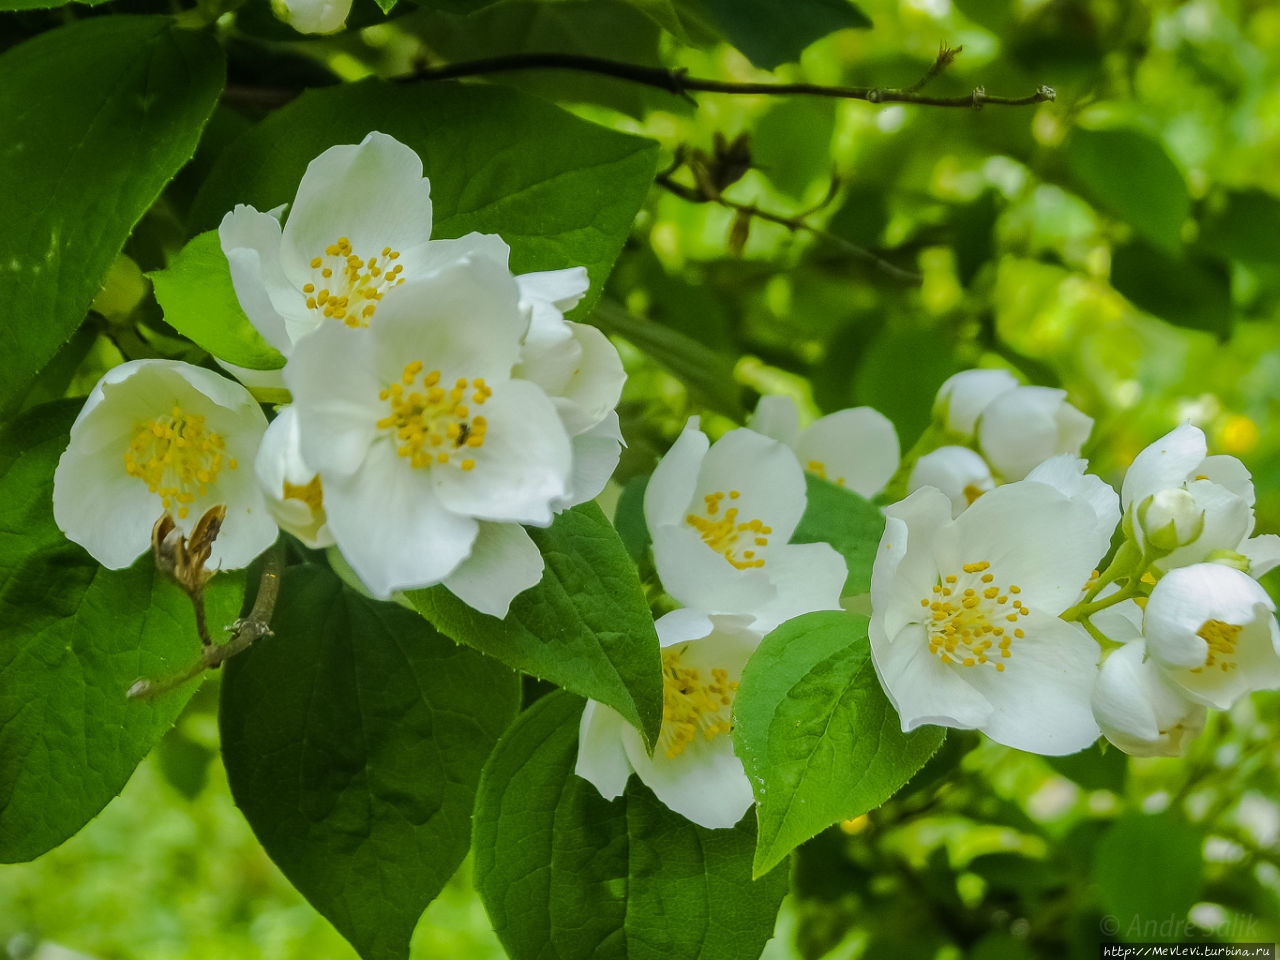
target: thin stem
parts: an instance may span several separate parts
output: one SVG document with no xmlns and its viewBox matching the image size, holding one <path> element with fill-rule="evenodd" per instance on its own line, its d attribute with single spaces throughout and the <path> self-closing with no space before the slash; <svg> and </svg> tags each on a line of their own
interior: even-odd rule
<svg viewBox="0 0 1280 960">
<path fill-rule="evenodd" d="M 271 634 L 270 623 L 278 597 L 280 577 L 283 564 L 283 548 L 278 543 L 266 553 L 258 591 L 254 604 L 248 616 L 238 620 L 230 626 L 231 636 L 225 643 L 214 645 L 202 636 L 205 645 L 199 658 L 179 674 L 157 681 L 144 678 L 138 680 L 126 691 L 130 699 L 152 699 L 175 689 L 209 669 L 216 669 L 225 661 L 245 650 L 261 637 Z M 202 603 L 197 605 L 198 610 L 202 609 Z"/>
<path fill-rule="evenodd" d="M 985 105 L 1026 106 L 1054 100 L 1056 96 L 1054 89 L 1043 85 L 1030 95 L 1014 98 L 988 95 L 983 87 L 977 87 L 968 95 L 949 97 L 926 96 L 917 91 L 947 66 L 939 66 L 943 54 L 922 80 L 906 89 L 851 86 L 831 86 L 807 83 L 734 82 L 688 76 L 683 70 L 651 67 L 591 56 L 564 53 L 528 52 L 466 61 L 435 67 L 425 67 L 398 79 L 404 82 L 429 81 L 533 69 L 560 69 L 604 75 L 655 88 L 692 101 L 691 91 L 737 95 L 798 95 L 860 100 L 875 103 L 898 103 L 945 107 L 980 108 Z"/>
<path fill-rule="evenodd" d="M 1070 608 L 1061 614 L 1061 619 L 1070 622 L 1082 622 L 1095 613 L 1137 596 L 1142 593 L 1139 583 L 1136 579 L 1131 579 L 1128 584 L 1117 592 L 1099 600 L 1089 601 L 1083 601 Z"/>
</svg>

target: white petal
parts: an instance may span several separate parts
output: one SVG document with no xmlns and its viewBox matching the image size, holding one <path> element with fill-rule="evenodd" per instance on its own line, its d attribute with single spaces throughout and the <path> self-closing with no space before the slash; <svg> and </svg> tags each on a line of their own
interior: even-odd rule
<svg viewBox="0 0 1280 960">
<path fill-rule="evenodd" d="M 1157 569 L 1165 570 L 1206 560 L 1213 551 L 1236 551 L 1252 529 L 1254 522 L 1253 512 L 1247 501 L 1220 484 L 1207 480 L 1196 480 L 1186 484 L 1186 491 L 1194 498 L 1197 508 L 1204 513 L 1203 529 L 1200 536 L 1157 561 Z"/>
<path fill-rule="evenodd" d="M 444 465 L 445 469 L 431 469 L 432 480 L 441 502 L 454 512 L 483 519 L 547 525 L 552 521 L 552 505 L 566 495 L 571 473 L 572 446 L 552 402 L 532 383 L 516 380 L 492 384 L 492 394 L 478 411 L 483 413 L 487 423 L 482 446 L 467 449 L 467 457 L 474 461 L 474 468 L 464 471 L 454 464 Z"/>
<path fill-rule="evenodd" d="M 644 513 L 651 535 L 659 526 L 683 523 L 698 482 L 698 474 L 709 447 L 709 439 L 700 431 L 698 417 L 691 417 L 680 435 L 654 470 L 646 487 L 644 499 Z"/>
<path fill-rule="evenodd" d="M 1201 476 L 1224 487 L 1243 500 L 1251 507 L 1255 504 L 1256 498 L 1251 475 L 1245 466 L 1235 457 L 1227 455 L 1208 456 L 1196 469 L 1191 479 L 1195 479 Z"/>
<path fill-rule="evenodd" d="M 1007 480 L 1020 480 L 1042 462 L 1059 453 L 1078 454 L 1092 427 L 1092 420 L 1065 401 L 1066 391 L 1046 387 L 1023 386 L 1000 395 L 983 409 L 978 428 L 980 449 L 995 472 Z"/>
<path fill-rule="evenodd" d="M 506 617 L 512 600 L 516 595 L 540 582 L 544 566 L 542 555 L 525 530 L 519 524 L 482 522 L 468 557 L 442 583 L 460 599 L 478 611 L 501 619 Z"/>
<path fill-rule="evenodd" d="M 622 741 L 622 733 L 626 723 L 622 717 L 610 707 L 589 699 L 580 720 L 579 746 L 574 773 L 593 784 L 604 799 L 611 800 L 621 795 L 632 772 Z"/>
<path fill-rule="evenodd" d="M 974 435 L 978 418 L 989 403 L 1002 394 L 1018 386 L 1016 378 L 1006 370 L 973 369 L 955 374 L 941 385 L 935 401 L 935 414 L 941 416 L 948 431 L 965 438 L 970 438 Z"/>
<path fill-rule="evenodd" d="M 900 450 L 895 428 L 884 415 L 869 407 L 859 407 L 839 411 L 818 420 L 802 433 L 795 449 L 802 466 L 811 472 L 817 472 L 834 482 L 868 498 L 880 492 L 899 468 Z M 823 464 L 820 472 L 811 463 Z"/>
<path fill-rule="evenodd" d="M 573 466 L 567 493 L 553 504 L 553 509 L 557 512 L 597 497 L 615 472 L 619 461 L 622 444 L 618 416 L 612 411 L 599 424 L 587 431 L 571 438 Z"/>
<path fill-rule="evenodd" d="M 479 529 L 475 519 L 455 515 L 438 501 L 426 471 L 415 469 L 396 454 L 392 444 L 376 444 L 354 475 L 325 482 L 325 503 L 329 526 L 339 548 L 360 579 L 377 596 L 386 600 L 393 592 L 434 585 L 450 575 L 467 558 Z"/>
<path fill-rule="evenodd" d="M 1045 461 L 1030 472 L 1026 477 L 1026 481 L 1043 483 L 1057 490 L 1069 499 L 1089 504 L 1097 520 L 1092 531 L 1096 539 L 1094 545 L 1100 557 L 1109 548 L 1114 530 L 1120 520 L 1119 498 L 1114 489 L 1099 477 L 1085 473 L 1087 462 L 1070 454 L 1062 454 Z"/>
<path fill-rule="evenodd" d="M 714 829 L 734 827 L 754 802 L 751 787 L 741 762 L 732 751 L 732 739 L 724 734 L 707 744 L 697 740 L 675 758 L 648 756 L 638 733 L 628 725 L 621 734 L 628 759 L 641 779 L 668 808 L 704 828 Z"/>
<path fill-rule="evenodd" d="M 767 395 L 761 397 L 755 410 L 747 421 L 748 428 L 785 444 L 795 450 L 800 436 L 798 410 L 795 401 L 788 395 Z"/>
<path fill-rule="evenodd" d="M 1127 510 L 1131 505 L 1139 503 L 1148 496 L 1168 487 L 1181 487 L 1193 472 L 1205 459 L 1207 447 L 1203 431 L 1188 423 L 1183 423 L 1168 434 L 1151 444 L 1138 454 L 1128 469 L 1121 490 L 1122 507 Z"/>
<path fill-rule="evenodd" d="M 794 455 L 785 445 L 747 429 L 738 429 L 728 432 L 710 448 L 700 468 L 694 496 L 687 505 L 689 513 L 704 514 L 704 496 L 719 492 L 727 495 L 721 506 L 724 510 L 736 508 L 742 521 L 758 518 L 771 528 L 770 544 L 784 543 L 790 539 L 805 509 L 806 497 L 804 475 Z M 733 497 L 735 489 L 740 496 Z"/>
<path fill-rule="evenodd" d="M 783 622 L 808 612 L 840 609 L 840 598 L 849 572 L 844 558 L 826 542 L 805 544 L 785 544 L 776 549 L 770 549 L 764 569 L 777 592 L 772 599 L 756 604 L 752 611 L 756 616 L 755 628 L 764 634 Z"/>
<path fill-rule="evenodd" d="M 1015 748 L 1045 755 L 1063 755 L 1077 752 L 1095 741 L 1100 733 L 1089 702 L 1097 675 L 1098 645 L 1079 624 L 1071 624 L 1035 609 L 1025 620 L 1026 637 L 1013 640 L 1010 657 L 1001 661 L 1006 669 L 1000 673 L 986 665 L 955 667 L 992 704 L 993 712 L 979 728 L 993 740 Z"/>
<path fill-rule="evenodd" d="M 685 606 L 716 613 L 751 614 L 775 600 L 777 591 L 764 568 L 735 569 L 722 556 L 702 541 L 698 533 L 685 523 L 651 527 L 655 568 L 666 592 Z"/>
<path fill-rule="evenodd" d="M 532 304 L 542 303 L 553 307 L 560 313 L 567 312 L 577 305 L 589 288 L 589 277 L 585 268 L 580 266 L 560 270 L 526 273 L 516 277 L 522 301 Z"/>
<path fill-rule="evenodd" d="M 295 341 L 313 330 L 319 323 L 308 309 L 300 285 L 293 283 L 285 273 L 282 263 L 282 235 L 280 223 L 275 217 L 244 205 L 238 205 L 221 220 L 219 234 L 222 250 L 227 258 L 234 288 L 241 307 L 255 328 L 270 345 L 287 357 Z"/>
<path fill-rule="evenodd" d="M 616 349 L 600 330 L 586 324 L 570 323 L 570 327 L 574 340 L 580 348 L 580 359 L 571 376 L 556 394 L 558 407 L 571 435 L 576 435 L 592 428 L 613 412 L 620 398 L 626 375 Z"/>
<path fill-rule="evenodd" d="M 1193 703 L 1180 693 L 1177 687 L 1166 680 L 1154 662 L 1145 658 L 1145 642 L 1139 639 L 1112 652 L 1102 665 L 1091 699 L 1095 719 L 1107 739 L 1126 753 L 1137 756 L 1179 756 L 1203 728 L 1206 712 L 1203 706 Z"/>
<path fill-rule="evenodd" d="M 871 583 L 872 629 L 880 632 L 883 637 L 892 637 L 919 618 L 919 599 L 928 595 L 941 576 L 934 555 L 934 544 L 940 530 L 950 525 L 951 507 L 946 497 L 935 488 L 925 487 L 885 509 L 886 525 L 874 560 Z"/>
<path fill-rule="evenodd" d="M 272 0 L 272 8 L 276 15 L 301 33 L 312 34 L 330 34 L 341 30 L 350 11 L 351 0 Z"/>
<path fill-rule="evenodd" d="M 413 150 L 386 134 L 371 131 L 359 145 L 339 145 L 330 148 L 311 161 L 301 181 L 283 233 L 283 260 L 285 272 L 295 276 L 306 269 L 306 264 L 340 238 L 346 236 L 357 256 L 377 256 L 386 246 L 401 252 L 424 242 L 430 237 L 432 220 L 429 182 L 422 175 L 422 162 Z"/>
<path fill-rule="evenodd" d="M 300 539 L 306 545 L 314 549 L 324 548 L 333 545 L 333 538 L 327 526 L 323 507 L 313 510 L 310 504 L 296 496 L 286 496 L 286 485 L 305 489 L 314 481 L 318 483 L 316 472 L 309 467 L 302 458 L 296 410 L 291 406 L 281 410 L 264 435 L 254 462 L 254 468 L 269 510 L 279 526 Z"/>
<path fill-rule="evenodd" d="M 1273 534 L 1264 534 L 1249 539 L 1239 546 L 1238 551 L 1246 556 L 1250 563 L 1249 574 L 1258 579 L 1280 564 L 1280 536 Z"/>
<path fill-rule="evenodd" d="M 955 664 L 947 665 L 929 651 L 927 634 L 923 624 L 910 624 L 891 637 L 884 634 L 882 625 L 873 618 L 870 636 L 874 667 L 883 688 L 898 714 L 903 732 L 908 732 L 920 726 L 930 724 L 966 729 L 980 728 L 992 714 L 992 706 L 985 697 L 961 676 L 962 668 Z"/>
<path fill-rule="evenodd" d="M 656 621 L 655 626 L 659 636 L 661 646 L 668 646 L 706 638 L 715 629 L 713 619 L 707 614 L 699 610 L 683 607 L 667 613 Z"/>
<path fill-rule="evenodd" d="M 497 235 L 472 232 L 459 238 L 432 240 L 404 249 L 396 262 L 404 266 L 403 273 L 407 278 L 414 279 L 430 275 L 455 265 L 459 260 L 483 258 L 506 270 L 510 251 L 508 245 Z"/>
<path fill-rule="evenodd" d="M 925 487 L 933 487 L 947 496 L 951 502 L 952 515 L 957 516 L 982 495 L 995 487 L 995 481 L 985 460 L 977 453 L 967 448 L 958 446 L 943 446 L 919 458 L 908 479 L 908 492 L 914 492 Z"/>
</svg>

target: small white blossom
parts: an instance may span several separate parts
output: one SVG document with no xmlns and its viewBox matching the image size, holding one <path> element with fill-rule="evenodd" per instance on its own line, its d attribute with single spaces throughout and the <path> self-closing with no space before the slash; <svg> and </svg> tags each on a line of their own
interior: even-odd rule
<svg viewBox="0 0 1280 960">
<path fill-rule="evenodd" d="M 710 613 L 754 616 L 754 628 L 764 633 L 786 620 L 812 610 L 837 609 L 848 570 L 842 557 L 827 543 L 789 544 L 806 506 L 804 475 L 793 453 L 781 443 L 747 429 L 732 430 L 712 446 L 693 418 L 653 473 L 645 492 L 644 509 L 653 544 L 656 571 L 668 593 L 685 606 Z"/>
<path fill-rule="evenodd" d="M 1113 651 L 1102 664 L 1091 700 L 1094 716 L 1104 736 L 1119 749 L 1133 756 L 1179 756 L 1184 754 L 1188 745 L 1203 730 L 1206 714 L 1205 707 L 1189 700 L 1181 690 L 1167 679 L 1158 665 L 1146 656 L 1146 642 L 1138 638 Z"/>
<path fill-rule="evenodd" d="M 335 541 L 327 526 L 323 500 L 323 489 L 319 475 L 306 464 L 302 457 L 298 424 L 295 408 L 288 406 L 280 410 L 263 437 L 254 465 L 268 508 L 279 526 L 300 539 L 306 546 L 316 549 L 332 546 Z"/>
<path fill-rule="evenodd" d="M 300 33 L 313 34 L 332 34 L 342 29 L 351 8 L 351 0 L 272 0 L 272 10 L 276 17 L 290 25 Z"/>
<path fill-rule="evenodd" d="M 1099 658 L 1098 645 L 1079 624 L 1064 622 L 1059 615 L 1075 601 L 1104 551 L 1118 513 L 1113 492 L 1099 479 L 1079 474 L 1076 463 L 1068 459 L 1047 469 L 1046 482 L 1030 479 L 995 488 L 953 520 L 951 500 L 928 486 L 886 509 L 887 521 L 872 573 L 870 641 L 876 671 L 907 732 L 924 723 L 978 729 L 1000 743 L 1051 756 L 1075 752 L 1095 740 L 1099 732 L 1089 705 Z"/>
<path fill-rule="evenodd" d="M 1021 479 L 1042 462 L 1058 454 L 1078 456 L 1092 429 L 1093 420 L 1066 401 L 1066 391 L 1038 386 L 1019 386 L 994 398 L 982 411 L 978 425 L 978 447 L 995 472 L 1007 481 Z"/>
<path fill-rule="evenodd" d="M 268 422 L 256 402 L 243 386 L 202 368 L 176 361 L 150 359 L 127 362 L 108 371 L 93 389 L 71 429 L 70 442 L 54 473 L 53 516 L 63 532 L 111 570 L 126 567 L 150 546 L 153 525 L 166 512 L 174 517 L 177 529 L 186 537 L 208 509 L 221 504 L 228 510 L 208 563 L 210 569 L 244 567 L 275 540 L 278 532 L 255 481 L 252 463 Z"/>
<path fill-rule="evenodd" d="M 698 825 L 711 829 L 735 826 L 752 804 L 752 789 L 741 762 L 733 752 L 730 714 L 744 665 L 763 637 L 747 626 L 748 617 L 708 616 L 684 608 L 663 616 L 656 624 L 661 645 L 664 689 L 663 720 L 658 743 L 650 756 L 637 731 L 614 710 L 596 701 L 588 701 L 581 720 L 576 774 L 591 782 L 607 800 L 620 796 L 632 771 L 670 808 Z"/>
<path fill-rule="evenodd" d="M 1280 687 L 1280 631 L 1274 615 L 1275 607 L 1267 592 L 1250 576 L 1231 567 L 1213 563 L 1201 563 L 1170 570 L 1156 583 L 1144 611 L 1144 631 L 1149 655 L 1164 668 L 1165 676 L 1197 702 L 1225 710 L 1247 691 Z"/>
<path fill-rule="evenodd" d="M 937 392 L 934 408 L 934 414 L 948 432 L 967 441 L 975 438 L 978 419 L 988 404 L 998 396 L 1016 388 L 1019 383 L 1009 371 L 994 369 L 973 369 L 957 373 L 944 382 Z"/>
<path fill-rule="evenodd" d="M 939 448 L 920 457 L 908 478 L 908 493 L 927 487 L 933 487 L 944 493 L 951 500 L 953 516 L 957 516 L 981 496 L 996 486 L 988 463 L 977 453 L 966 447 L 950 445 Z"/>
<path fill-rule="evenodd" d="M 505 268 L 485 257 L 461 260 L 405 286 L 405 296 L 387 300 L 368 330 L 329 323 L 298 342 L 283 374 L 295 400 L 303 461 L 320 475 L 328 526 L 340 550 L 362 581 L 378 596 L 442 582 L 482 612 L 503 617 L 513 596 L 538 581 L 542 557 L 519 524 L 546 526 L 567 493 L 573 473 L 571 442 L 554 403 L 537 383 L 513 377 L 528 321 L 514 280 Z"/>
<path fill-rule="evenodd" d="M 849 408 L 820 418 L 804 430 L 800 430 L 798 410 L 793 399 L 787 396 L 763 396 L 747 424 L 748 428 L 779 441 L 790 447 L 805 470 L 867 498 L 880 493 L 898 468 L 901 451 L 895 428 L 884 415 L 869 407 Z"/>
</svg>

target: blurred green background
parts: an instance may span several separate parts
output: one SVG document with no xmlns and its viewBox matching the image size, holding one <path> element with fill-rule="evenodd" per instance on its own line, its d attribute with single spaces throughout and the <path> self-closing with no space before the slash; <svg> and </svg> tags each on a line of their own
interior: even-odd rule
<svg viewBox="0 0 1280 960">
<path fill-rule="evenodd" d="M 1097 423 L 1086 456 L 1113 483 L 1136 452 L 1186 418 L 1205 428 L 1212 451 L 1241 456 L 1257 482 L 1259 531 L 1280 531 L 1280 89 L 1280 6 L 1265 0 L 1166 2 L 1087 0 L 862 0 L 875 29 L 831 34 L 773 78 L 886 87 L 907 86 L 925 72 L 943 42 L 965 51 L 929 92 L 1022 96 L 1047 83 L 1058 99 L 1037 106 L 949 109 L 814 99 L 699 95 L 697 109 L 662 92 L 574 73 L 516 74 L 495 78 L 550 97 L 593 120 L 660 140 L 677 192 L 655 187 L 594 320 L 615 336 L 631 373 L 621 409 L 628 446 L 617 481 L 648 471 L 690 413 L 702 413 L 714 431 L 740 423 L 760 392 L 789 392 L 809 415 L 870 403 L 894 420 L 906 450 L 926 424 L 935 388 L 956 369 L 1004 365 L 1034 383 L 1062 386 Z M 1280 695 L 1263 692 L 1217 715 L 1183 760 L 1129 760 L 1114 749 L 1046 762 L 961 733 L 888 805 L 818 837 L 801 850 L 770 958 L 1096 957 L 1104 941 L 1276 941 L 1280 934 Z M 268 862 L 232 804 L 217 756 L 215 676 L 159 750 L 141 766 L 123 795 L 76 838 L 32 864 L 0 867 L 0 947 L 9 957 L 54 960 L 63 948 L 99 958 L 311 958 L 355 955 Z M 624 2 L 499 3 L 465 16 L 446 3 L 335 38 L 294 43 L 255 0 L 222 24 L 237 84 L 265 85 L 402 74 L 415 64 L 530 49 L 581 52 L 734 80 L 770 79 L 729 46 L 683 46 Z M 138 271 L 159 267 L 176 243 L 196 172 L 179 179 L 134 235 L 82 341 L 80 392 L 131 343 L 175 353 Z M 501 957 L 464 870 L 418 925 L 414 957 Z M 261 109 L 231 98 L 219 111 L 194 164 L 198 173 Z M 721 175 L 725 203 L 691 201 L 693 150 L 703 171 Z M 716 155 L 715 134 L 727 144 L 748 133 L 750 163 Z M 817 228 L 790 229 L 741 209 L 746 206 Z M 32 13 L 16 32 L 44 23 Z"/>
</svg>

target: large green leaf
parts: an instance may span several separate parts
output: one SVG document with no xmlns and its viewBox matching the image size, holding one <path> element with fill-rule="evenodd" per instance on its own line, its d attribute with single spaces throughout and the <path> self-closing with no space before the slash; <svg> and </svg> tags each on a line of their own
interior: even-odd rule
<svg viewBox="0 0 1280 960">
<path fill-rule="evenodd" d="M 108 270 L 133 227 L 167 183 L 192 154 L 221 89 L 224 71 L 220 47 L 210 35 L 174 29 L 170 17 L 115 16 L 86 20 L 44 33 L 0 55 L 0 116 L 5 117 L 6 145 L 0 152 L 0 223 L 0 302 L 21 306 L 0 328 L 0 407 L 7 405 L 80 325 Z"/>
<path fill-rule="evenodd" d="M 1271 266 L 1276 264 L 1276 251 L 1280 249 L 1280 196 L 1257 189 L 1228 193 L 1222 207 L 1206 218 L 1200 236 L 1200 244 L 1211 252 L 1249 263 Z"/>
<path fill-rule="evenodd" d="M 1141 309 L 1174 325 L 1211 332 L 1224 339 L 1231 333 L 1233 317 L 1229 271 L 1224 263 L 1190 252 L 1172 255 L 1155 246 L 1139 240 L 1115 247 L 1112 254 L 1110 281 L 1113 287 Z"/>
<path fill-rule="evenodd" d="M 788 621 L 768 636 L 746 665 L 734 706 L 734 742 L 756 794 L 760 841 L 754 860 L 757 875 L 771 869 L 795 847 L 837 821 L 854 818 L 881 804 L 903 786 L 939 748 L 944 736 L 943 728 L 928 726 L 904 735 L 897 715 L 884 694 L 872 665 L 865 617 L 837 612 L 816 612 Z"/>
<path fill-rule="evenodd" d="M 683 0 L 688 5 L 703 8 L 724 33 L 726 38 L 756 65 L 765 69 L 772 69 L 783 63 L 798 60 L 801 52 L 811 43 L 837 29 L 871 27 L 871 20 L 849 0 L 790 0 L 784 3 L 773 0 Z"/>
<path fill-rule="evenodd" d="M 1112 922 L 1106 932 L 1117 934 L 1121 940 L 1144 941 L 1152 939 L 1147 923 L 1171 921 L 1179 930 L 1193 904 L 1200 898 L 1203 864 L 1200 852 L 1202 837 L 1196 827 L 1170 814 L 1149 815 L 1133 812 L 1122 817 L 1109 827 L 1096 844 L 1091 878 L 1096 886 L 1100 903 Z"/>
<path fill-rule="evenodd" d="M 662 684 L 659 648 L 652 618 L 634 565 L 612 525 L 592 501 L 561 513 L 549 529 L 528 529 L 547 565 L 540 583 L 516 596 L 504 621 L 476 611 L 441 586 L 407 593 L 411 602 L 438 630 L 511 666 L 613 707 L 651 742 L 656 740 L 662 717 Z"/>
<path fill-rule="evenodd" d="M 432 188 L 434 237 L 456 237 L 471 231 L 499 234 L 512 246 L 511 267 L 517 273 L 585 265 L 591 278 L 591 290 L 571 316 L 584 317 L 599 293 L 653 179 L 658 147 L 650 141 L 617 133 L 579 119 L 547 103 L 506 89 L 439 83 L 401 85 L 367 82 L 310 90 L 248 132 L 222 154 L 195 203 L 191 219 L 196 230 L 213 229 L 236 202 L 267 210 L 292 201 L 308 162 L 333 144 L 357 143 L 373 129 L 396 137 L 419 153 Z"/>
<path fill-rule="evenodd" d="M 210 230 L 196 236 L 174 257 L 167 268 L 151 273 L 156 298 L 164 312 L 165 320 L 177 330 L 220 359 L 251 369 L 275 369 L 284 366 L 284 357 L 264 340 L 241 309 L 216 230 Z"/>
<path fill-rule="evenodd" d="M 878 544 L 884 529 L 884 519 L 879 508 L 857 494 L 811 474 L 806 474 L 807 503 L 805 512 L 791 542 L 803 543 L 822 542 L 831 544 L 845 559 L 849 571 L 842 597 L 869 593 L 872 568 Z"/>
<path fill-rule="evenodd" d="M 756 830 L 749 816 L 732 829 L 709 830 L 695 825 L 669 810 L 633 777 L 622 798 L 606 802 L 590 783 L 573 774 L 582 701 L 561 691 L 540 700 L 519 719 L 491 756 L 482 776 L 475 817 L 475 882 L 497 934 L 513 960 L 613 960 L 741 960 L 758 956 L 773 931 L 776 913 L 789 882 L 784 868 L 753 882 L 750 868 Z"/>
<path fill-rule="evenodd" d="M 1105 211 L 1126 221 L 1147 240 L 1171 253 L 1180 246 L 1182 225 L 1190 213 L 1190 199 L 1184 178 L 1162 145 L 1141 132 L 1128 129 L 1091 130 L 1076 129 L 1065 146 L 1065 162 L 1074 186 Z"/>
<path fill-rule="evenodd" d="M 395 605 L 363 597 L 343 585 L 327 568 L 309 565 L 286 570 L 272 624 L 275 633 L 228 663 L 220 714 L 223 754 L 233 795 L 269 854 L 294 884 L 368 960 L 408 957 L 410 937 L 420 913 L 442 888 L 467 853 L 473 799 L 483 763 L 518 708 L 519 688 L 515 675 L 496 662 L 438 635 L 423 619 Z"/>
<path fill-rule="evenodd" d="M 61 534 L 52 517 L 52 478 L 79 403 L 63 402 L 33 409 L 0 433 L 0 862 L 33 859 L 74 834 L 120 792 L 136 766 L 172 724 L 197 685 L 192 682 L 149 703 L 127 700 L 125 691 L 140 677 L 162 678 L 177 673 L 198 657 L 199 646 L 190 602 L 177 586 L 158 575 L 148 554 L 127 570 L 107 571 Z M 239 611 L 243 580 L 238 576 L 219 575 L 208 585 L 207 614 L 212 630 L 231 622 Z"/>
</svg>

